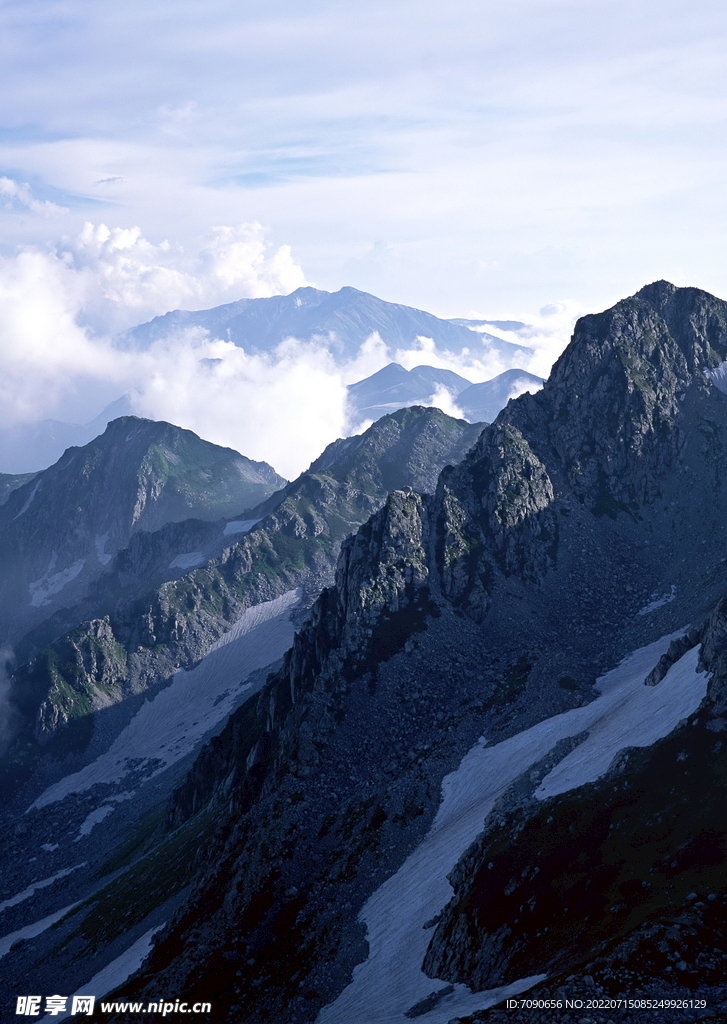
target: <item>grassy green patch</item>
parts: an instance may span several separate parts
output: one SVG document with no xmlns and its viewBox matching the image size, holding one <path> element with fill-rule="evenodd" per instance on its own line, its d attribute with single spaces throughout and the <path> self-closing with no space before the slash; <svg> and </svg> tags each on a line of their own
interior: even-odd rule
<svg viewBox="0 0 727 1024">
<path fill-rule="evenodd" d="M 214 825 L 212 813 L 205 811 L 169 834 L 151 850 L 133 863 L 84 905 L 88 910 L 73 936 L 69 937 L 68 942 L 77 937 L 83 940 L 86 948 L 96 949 L 127 931 L 191 882 L 197 866 L 196 856 L 200 848 L 210 836 Z M 149 836 L 159 825 L 158 816 L 151 815 L 98 871 L 100 876 L 115 870 L 132 859 L 136 851 L 143 848 Z"/>
</svg>

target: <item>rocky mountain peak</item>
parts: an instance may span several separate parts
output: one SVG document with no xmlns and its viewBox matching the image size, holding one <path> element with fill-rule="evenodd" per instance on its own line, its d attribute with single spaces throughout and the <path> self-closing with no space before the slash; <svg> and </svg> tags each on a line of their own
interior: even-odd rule
<svg viewBox="0 0 727 1024">
<path fill-rule="evenodd" d="M 581 388 L 592 389 L 602 375 L 610 370 L 616 371 L 626 378 L 633 390 L 644 390 L 660 384 L 664 386 L 672 381 L 686 384 L 705 367 L 713 368 L 727 358 L 727 303 L 696 288 L 677 288 L 664 280 L 649 285 L 602 313 L 582 317 L 576 324 L 572 341 L 554 365 L 548 384 L 548 391 L 564 385 L 572 390 Z"/>
<path fill-rule="evenodd" d="M 15 640 L 23 628 L 78 600 L 94 579 L 106 572 L 115 555 L 128 545 L 133 534 L 160 529 L 165 524 L 196 518 L 211 521 L 233 516 L 266 498 L 286 482 L 268 464 L 248 459 L 234 451 L 203 440 L 191 431 L 169 424 L 126 415 L 110 423 L 102 435 L 82 447 L 70 447 L 56 463 L 11 492 L 6 502 L 0 506 L 0 633 L 5 641 Z"/>
<path fill-rule="evenodd" d="M 656 282 L 601 314 L 585 316 L 577 322 L 572 341 L 560 357 L 542 391 L 533 396 L 524 396 L 504 410 L 500 416 L 527 435 L 533 448 L 547 464 L 559 491 L 570 491 L 593 509 L 631 508 L 652 501 L 658 492 L 657 478 L 677 461 L 684 444 L 684 426 L 695 401 L 709 401 L 714 389 L 706 370 L 718 367 L 727 357 L 727 303 L 694 288 L 676 288 L 666 282 Z"/>
</svg>

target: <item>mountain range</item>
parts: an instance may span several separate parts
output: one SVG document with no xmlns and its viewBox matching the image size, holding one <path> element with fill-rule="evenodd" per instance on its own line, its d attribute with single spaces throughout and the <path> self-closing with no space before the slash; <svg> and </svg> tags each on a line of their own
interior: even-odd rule
<svg viewBox="0 0 727 1024">
<path fill-rule="evenodd" d="M 358 437 L 335 441 L 303 475 L 237 512 L 199 518 L 197 505 L 220 497 L 192 488 L 190 518 L 172 521 L 161 490 L 147 527 L 120 535 L 111 558 L 81 595 L 68 589 L 45 619 L 17 630 L 5 728 L 0 974 L 6 992 L 114 993 L 104 1020 L 126 1021 L 166 993 L 213 1005 L 200 1019 L 250 1024 L 386 1024 L 553 1020 L 721 1021 L 727 1014 L 727 882 L 724 808 L 727 773 L 727 517 L 727 303 L 699 290 L 657 281 L 601 314 L 583 317 L 542 389 L 513 398 L 484 428 L 417 405 L 383 416 Z M 40 518 L 46 552 L 88 542 L 67 534 L 73 506 L 94 508 L 83 537 L 105 524 L 104 487 L 84 491 L 94 442 L 40 478 L 68 503 L 57 524 Z M 38 476 L 13 490 L 0 510 L 24 563 L 36 534 L 22 526 L 42 492 Z M 110 426 L 104 454 L 122 496 L 138 492 L 138 463 L 111 443 L 126 430 L 177 429 L 125 418 Z M 389 366 L 355 396 L 364 403 L 410 381 Z M 178 464 L 195 477 L 196 438 Z"/>
<path fill-rule="evenodd" d="M 302 286 L 288 295 L 256 299 L 243 299 L 207 310 L 192 312 L 175 310 L 130 330 L 126 336 L 127 344 L 143 347 L 171 334 L 191 328 L 202 328 L 251 352 L 267 352 L 290 336 L 305 340 L 320 338 L 328 341 L 334 354 L 341 359 L 354 359 L 363 341 L 377 332 L 393 357 L 397 349 L 415 347 L 419 337 L 431 338 L 438 348 L 455 353 L 491 351 L 507 359 L 529 357 L 530 349 L 504 341 L 495 335 L 470 329 L 469 321 L 445 320 L 418 309 L 386 301 L 351 287 L 345 287 L 334 293 Z"/>
<path fill-rule="evenodd" d="M 175 310 L 131 330 L 115 341 L 123 349 L 143 351 L 155 342 L 192 328 L 209 332 L 211 337 L 231 341 L 251 353 L 271 353 L 275 346 L 289 337 L 321 343 L 339 363 L 356 357 L 365 341 L 376 332 L 393 360 L 398 350 L 419 346 L 419 337 L 431 338 L 438 353 L 485 358 L 516 366 L 532 358 L 531 350 L 482 331 L 482 323 L 444 320 L 418 309 L 388 302 L 350 287 L 331 293 L 305 286 L 286 296 L 248 299 L 200 311 Z M 103 432 L 109 421 L 134 412 L 133 395 L 129 392 L 108 405 L 89 423 L 69 423 L 49 418 L 0 429 L 0 474 L 15 475 L 48 468 L 71 446 L 83 446 Z M 437 385 L 446 378 L 448 391 L 455 392 L 450 385 L 457 375 L 430 368 L 435 377 L 428 381 L 420 375 L 416 387 L 407 387 L 401 401 L 389 395 L 381 398 L 379 411 L 367 410 L 362 419 L 372 419 L 408 404 L 429 404 Z M 471 423 L 491 419 L 510 396 L 526 385 L 519 383 L 514 387 L 494 387 L 493 395 L 476 399 L 465 414 Z M 520 322 L 490 322 L 492 326 L 515 333 L 528 330 Z M 518 379 L 536 380 L 523 371 L 518 371 Z M 357 409 L 355 400 L 351 409 L 354 419 Z"/>
<path fill-rule="evenodd" d="M 528 391 L 537 391 L 544 382 L 541 378 L 522 370 L 515 369 L 507 370 L 488 381 L 475 384 L 452 371 L 425 365 L 417 366 L 408 371 L 398 363 L 391 363 L 369 377 L 348 386 L 349 398 L 354 418 L 374 420 L 399 408 L 417 404 L 427 405 L 446 395 L 468 422 L 491 422 L 511 398 Z"/>
</svg>

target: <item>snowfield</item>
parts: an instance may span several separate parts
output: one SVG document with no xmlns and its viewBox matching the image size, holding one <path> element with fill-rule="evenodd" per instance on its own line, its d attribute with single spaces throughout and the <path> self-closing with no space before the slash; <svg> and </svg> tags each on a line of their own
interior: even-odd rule
<svg viewBox="0 0 727 1024">
<path fill-rule="evenodd" d="M 448 983 L 425 976 L 420 969 L 433 931 L 422 927 L 444 908 L 454 894 L 446 876 L 482 830 L 485 819 L 496 801 L 523 772 L 547 755 L 559 740 L 587 731 L 590 736 L 551 770 L 535 794 L 541 800 L 597 779 L 607 771 L 615 756 L 626 747 L 648 746 L 671 731 L 699 706 L 707 690 L 707 674 L 697 672 L 698 647 L 690 649 L 654 688 L 643 685 L 646 676 L 680 631 L 638 650 L 597 681 L 601 695 L 590 704 L 553 717 L 493 746 L 487 746 L 484 737 L 465 755 L 458 769 L 443 779 L 442 801 L 430 832 L 399 870 L 370 897 L 359 918 L 366 925 L 369 957 L 354 969 L 352 982 L 333 1003 L 321 1010 L 316 1024 L 406 1024 L 405 1012 L 427 996 L 444 988 Z M 473 994 L 466 985 L 459 984 L 430 1011 L 415 1018 L 422 1024 L 446 1024 L 454 1017 L 483 1009 L 544 979 L 540 975 L 503 988 Z"/>
<path fill-rule="evenodd" d="M 94 995 L 98 1001 L 120 985 L 140 967 L 151 949 L 153 936 L 165 926 L 166 922 L 151 929 L 134 942 L 128 949 L 83 985 L 72 995 Z M 41 1018 L 39 1024 L 49 1024 L 54 1021 L 60 1021 L 68 1018 L 71 1013 L 48 1014 Z M 67 1005 L 72 1008 L 73 1000 L 69 995 Z"/>
<path fill-rule="evenodd" d="M 85 559 L 80 559 L 64 570 L 54 574 L 49 571 L 41 578 L 28 584 L 28 589 L 31 596 L 30 605 L 34 607 L 41 607 L 50 602 L 51 597 L 58 593 L 69 583 L 78 576 L 85 566 Z M 55 561 L 55 552 L 52 560 Z"/>
<path fill-rule="evenodd" d="M 98 783 L 117 783 L 142 763 L 156 774 L 191 751 L 206 733 L 225 720 L 239 702 L 249 675 L 277 660 L 292 644 L 295 628 L 291 620 L 291 612 L 300 601 L 301 590 L 292 590 L 273 600 L 248 609 L 228 632 L 217 641 L 199 664 L 189 671 L 181 669 L 176 672 L 170 685 L 158 693 L 153 700 L 147 700 L 105 753 L 79 771 L 62 779 L 45 790 L 28 809 L 39 808 L 63 799 L 70 794 L 84 792 Z M 90 814 L 83 826 L 88 830 L 111 811 L 100 808 Z"/>
<path fill-rule="evenodd" d="M 262 520 L 258 519 L 253 519 L 251 520 L 240 520 L 227 522 L 223 531 L 223 536 L 228 536 L 236 534 L 248 532 L 256 524 Z"/>
<path fill-rule="evenodd" d="M 26 926 L 7 935 L 0 939 L 0 958 L 5 956 L 10 950 L 13 944 L 20 939 L 26 940 L 35 937 L 59 921 L 68 913 L 78 905 L 77 901 L 32 924 Z"/>
<path fill-rule="evenodd" d="M 13 522 L 19 518 L 26 512 L 33 500 L 42 482 L 42 479 L 37 481 L 31 492 L 20 511 L 13 517 Z"/>
<path fill-rule="evenodd" d="M 51 877 L 34 882 L 22 891 L 0 903 L 0 912 L 16 905 L 30 898 L 38 890 L 46 887 L 52 884 L 56 881 L 72 873 L 79 868 L 87 866 L 85 862 L 60 870 Z"/>
<path fill-rule="evenodd" d="M 169 564 L 169 568 L 176 568 L 189 569 L 200 565 L 206 561 L 206 555 L 200 551 L 181 554 L 175 557 Z"/>
</svg>

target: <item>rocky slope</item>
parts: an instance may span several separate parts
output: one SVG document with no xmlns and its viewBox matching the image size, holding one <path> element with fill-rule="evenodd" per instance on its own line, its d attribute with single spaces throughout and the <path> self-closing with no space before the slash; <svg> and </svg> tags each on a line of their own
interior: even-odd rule
<svg viewBox="0 0 727 1024">
<path fill-rule="evenodd" d="M 203 739 L 222 726 L 230 712 L 266 681 L 266 666 L 276 667 L 294 635 L 291 613 L 299 618 L 325 581 L 330 582 L 341 541 L 385 501 L 388 487 L 432 488 L 443 465 L 461 458 L 477 437 L 480 429 L 431 409 L 408 409 L 379 421 L 362 436 L 333 443 L 306 473 L 254 510 L 254 520 L 170 523 L 156 531 L 136 533 L 89 594 L 97 615 L 60 635 L 49 647 L 40 645 L 43 629 L 58 629 L 65 614 L 73 619 L 85 605 L 59 612 L 22 641 L 37 654 L 16 669 L 13 682 L 14 737 L 3 761 L 5 805 L 0 807 L 0 987 L 14 993 L 19 983 L 69 992 L 109 965 L 135 943 L 173 914 L 200 863 L 200 855 L 219 823 L 204 811 L 170 835 L 164 825 L 171 790 L 181 784 Z M 168 569 L 181 550 L 190 555 L 204 554 L 203 564 L 180 572 Z M 176 578 L 149 588 L 149 582 L 171 570 Z M 46 927 L 56 913 L 62 919 L 55 928 Z M 80 901 L 82 908 L 68 915 L 66 909 Z"/>
<path fill-rule="evenodd" d="M 29 731 L 44 745 L 64 726 L 165 679 L 180 665 L 189 667 L 250 607 L 302 586 L 307 590 L 309 604 L 331 576 L 342 540 L 384 502 L 388 490 L 400 486 L 434 487 L 441 466 L 459 459 L 475 440 L 480 428 L 446 416 L 438 410 L 413 408 L 382 419 L 361 436 L 333 443 L 298 479 L 247 513 L 249 519 L 205 524 L 194 521 L 168 525 L 155 532 L 140 531 L 116 557 L 82 604 L 61 610 L 26 636 L 17 651 L 37 651 L 44 637 L 58 636 L 52 644 L 21 664 L 14 675 L 12 697 L 26 736 Z M 93 607 L 94 617 L 83 623 L 82 611 Z"/>
<path fill-rule="evenodd" d="M 13 642 L 32 624 L 48 618 L 56 609 L 76 602 L 100 576 L 119 550 L 125 548 L 136 532 L 158 530 L 163 524 L 198 517 L 209 521 L 231 516 L 266 498 L 286 482 L 270 467 L 205 441 L 189 431 L 164 423 L 124 416 L 112 422 L 101 436 L 82 448 L 69 448 L 57 463 L 12 491 L 0 509 L 0 634 L 4 643 Z"/>
<path fill-rule="evenodd" d="M 727 403 L 711 378 L 727 358 L 727 305 L 705 293 L 658 282 L 599 316 L 584 317 L 542 392 L 512 401 L 457 467 L 445 469 L 433 496 L 400 491 L 342 547 L 335 587 L 322 594 L 282 667 L 203 752 L 169 808 L 169 828 L 183 828 L 211 810 L 219 826 L 191 896 L 159 940 L 144 970 L 123 989 L 126 996 L 147 995 L 163 986 L 214 1000 L 218 1019 L 363 1024 L 419 1017 L 433 1024 L 496 1002 L 503 994 L 476 991 L 535 973 L 576 969 L 629 936 L 638 944 L 641 927 L 708 887 L 716 898 L 726 889 L 719 835 L 707 832 L 708 811 L 681 812 L 695 779 L 721 777 L 721 605 L 707 618 L 726 590 Z M 590 733 L 609 736 L 591 790 L 573 779 L 551 802 L 533 804 L 532 790 L 591 747 Z M 644 651 L 618 670 L 633 720 L 593 684 L 638 647 Z M 591 907 L 577 933 L 566 913 L 553 930 L 556 894 L 569 884 L 569 906 Z M 472 785 L 470 802 L 450 818 L 452 837 L 429 827 Z M 637 857 L 628 852 L 646 839 L 643 813 L 659 831 Z M 528 918 L 518 942 L 504 941 L 519 912 Z M 682 751 L 695 758 L 694 775 L 671 765 Z M 682 634 L 690 621 L 696 627 L 685 642 L 669 650 L 669 634 Z M 453 871 L 454 901 L 447 910 L 446 873 Z M 614 756 L 633 744 L 643 749 L 612 764 Z M 470 765 L 493 764 L 476 783 Z M 570 864 L 572 833 L 582 870 Z M 662 692 L 681 696 L 655 708 Z M 710 735 L 710 756 L 695 755 Z M 690 725 L 678 726 L 682 705 Z M 543 865 L 532 863 L 540 843 Z"/>
</svg>

